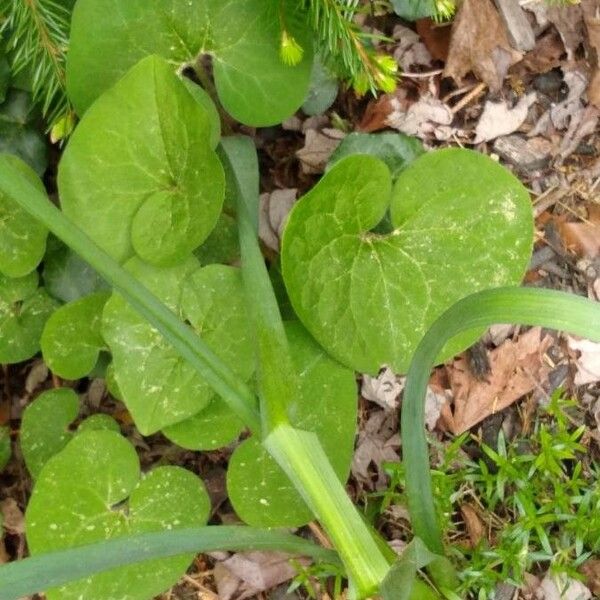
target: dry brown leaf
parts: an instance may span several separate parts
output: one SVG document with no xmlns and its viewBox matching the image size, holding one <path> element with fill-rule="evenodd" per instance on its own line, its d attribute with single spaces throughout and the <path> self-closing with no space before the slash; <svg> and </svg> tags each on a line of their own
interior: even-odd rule
<svg viewBox="0 0 600 600">
<path fill-rule="evenodd" d="M 319 174 L 323 172 L 330 157 L 345 135 L 344 133 L 336 129 L 326 128 L 321 131 L 310 129 L 306 130 L 306 137 L 304 147 L 296 152 L 296 156 L 300 160 L 303 173 L 308 174 Z"/>
<path fill-rule="evenodd" d="M 4 528 L 9 532 L 16 535 L 21 535 L 25 533 L 24 516 L 16 501 L 12 498 L 8 498 L 0 502 L 0 512 L 2 513 L 4 521 L 3 524 Z"/>
<path fill-rule="evenodd" d="M 220 600 L 229 600 L 233 598 L 240 600 L 252 597 L 259 593 L 272 588 L 293 578 L 296 574 L 296 570 L 290 563 L 290 556 L 285 553 L 253 551 L 254 552 L 236 553 L 216 565 L 214 571 L 215 580 L 219 594 Z M 311 562 L 307 560 L 300 558 L 296 561 L 306 566 Z"/>
<path fill-rule="evenodd" d="M 548 7 L 546 15 L 549 21 L 555 26 L 561 37 L 564 45 L 567 52 L 568 60 L 573 60 L 575 56 L 575 52 L 582 43 L 584 38 L 583 31 L 583 18 L 581 6 L 577 4 L 568 6 L 558 6 Z"/>
<path fill-rule="evenodd" d="M 568 335 L 568 344 L 570 349 L 581 353 L 576 360 L 576 365 L 577 371 L 574 380 L 575 385 L 584 385 L 600 381 L 600 343 L 594 342 L 584 339 L 580 340 Z"/>
<path fill-rule="evenodd" d="M 510 46 L 505 26 L 491 0 L 463 0 L 453 25 L 448 57 L 444 74 L 460 81 L 470 70 L 493 91 L 499 91 L 509 67 L 521 60 L 522 54 L 516 51 Z"/>
<path fill-rule="evenodd" d="M 406 109 L 402 102 L 392 98 L 389 105 L 391 109 L 385 121 L 385 125 L 406 134 L 424 139 L 434 138 L 438 140 L 447 140 L 457 131 L 451 126 L 454 116 L 449 106 L 429 93 L 424 95 L 416 102 L 411 105 Z"/>
<path fill-rule="evenodd" d="M 569 250 L 582 257 L 594 258 L 600 254 L 600 226 L 589 223 L 565 222 L 559 224 L 559 230 L 564 246 Z"/>
<path fill-rule="evenodd" d="M 508 340 L 495 350 L 489 353 L 490 365 L 490 373 L 485 381 L 478 380 L 471 373 L 464 355 L 448 366 L 450 383 L 454 396 L 454 434 L 461 434 L 491 415 L 505 409 L 517 400 L 543 383 L 547 378 L 550 368 L 543 360 L 543 355 L 552 342 L 549 336 L 541 337 L 541 328 L 534 328 L 521 335 L 516 341 Z"/>
<path fill-rule="evenodd" d="M 582 0 L 581 6 L 582 6 L 584 22 L 586 28 L 589 47 L 590 60 L 593 70 L 589 86 L 587 92 L 589 102 L 600 109 L 600 0 Z"/>
<path fill-rule="evenodd" d="M 399 404 L 399 397 L 404 387 L 405 380 L 396 376 L 389 368 L 385 367 L 376 377 L 369 376 L 368 374 L 362 375 L 361 396 L 366 399 L 377 404 L 387 411 L 396 409 Z"/>
<path fill-rule="evenodd" d="M 460 506 L 460 510 L 470 542 L 473 547 L 477 546 L 481 540 L 485 537 L 485 527 L 480 518 L 475 508 L 469 504 L 464 504 Z"/>
<path fill-rule="evenodd" d="M 264 243 L 275 252 L 279 252 L 279 244 L 281 237 L 288 215 L 296 200 L 297 193 L 297 189 L 293 188 L 289 189 L 275 190 L 271 193 L 261 194 L 260 198 L 259 213 L 259 236 Z"/>
<path fill-rule="evenodd" d="M 588 600 L 593 597 L 589 589 L 579 581 L 565 576 L 554 576 L 548 573 L 541 582 L 540 586 L 536 592 L 536 595 L 539 600 Z"/>
<path fill-rule="evenodd" d="M 393 39 L 400 41 L 393 53 L 394 59 L 403 71 L 409 71 L 415 67 L 426 67 L 430 66 L 433 59 L 427 48 L 417 33 L 407 27 L 400 25 L 394 26 Z"/>
<path fill-rule="evenodd" d="M 596 597 L 600 596 L 600 559 L 594 558 L 589 559 L 581 565 L 580 570 L 584 576 L 586 585 Z"/>
<path fill-rule="evenodd" d="M 433 58 L 440 61 L 446 62 L 449 50 L 451 34 L 451 28 L 446 26 L 441 26 L 437 24 L 430 18 L 416 20 L 415 24 L 417 32 Z"/>
<path fill-rule="evenodd" d="M 527 117 L 529 109 L 537 100 L 537 94 L 533 92 L 522 97 L 515 106 L 510 107 L 506 101 L 502 100 L 495 102 L 487 101 L 475 130 L 475 138 L 472 142 L 476 144 L 486 141 L 489 141 L 499 137 L 509 135 L 518 129 L 525 121 Z"/>
<path fill-rule="evenodd" d="M 382 469 L 382 462 L 399 462 L 400 458 L 396 451 L 400 444 L 397 428 L 397 415 L 393 412 L 382 411 L 374 412 L 359 432 L 357 446 L 353 459 L 352 472 L 356 479 L 367 489 L 379 489 L 386 485 L 386 477 Z M 372 464 L 376 470 L 377 478 L 374 486 L 369 473 L 369 468 Z"/>
</svg>

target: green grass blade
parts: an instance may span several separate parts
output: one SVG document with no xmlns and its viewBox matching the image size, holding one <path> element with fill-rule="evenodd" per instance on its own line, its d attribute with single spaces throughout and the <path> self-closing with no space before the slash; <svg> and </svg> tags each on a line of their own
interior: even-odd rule
<svg viewBox="0 0 600 600">
<path fill-rule="evenodd" d="M 430 372 L 440 351 L 447 341 L 462 331 L 490 326 L 494 324 L 507 323 L 546 327 L 564 331 L 600 342 L 600 304 L 574 295 L 556 291 L 527 288 L 502 288 L 481 292 L 467 297 L 452 306 L 433 324 L 418 346 L 408 371 L 401 418 L 401 429 L 403 448 L 403 459 L 406 465 L 406 489 L 412 525 L 415 535 L 421 538 L 430 550 L 442 555 L 444 551 L 442 535 L 436 517 L 432 491 L 427 442 L 424 426 L 424 400 Z"/>
<path fill-rule="evenodd" d="M 308 556 L 316 560 L 339 563 L 337 554 L 301 538 L 282 532 L 239 526 L 210 526 L 198 528 L 135 535 L 33 557 L 0 566 L 0 597 L 4 600 L 14 600 L 96 574 L 117 567 L 152 559 L 165 558 L 191 552 L 208 552 L 220 550 L 242 551 L 247 550 L 274 550 Z"/>
<path fill-rule="evenodd" d="M 290 425 L 286 408 L 298 388 L 297 377 L 289 352 L 287 339 L 278 306 L 258 242 L 255 211 L 258 212 L 258 189 L 244 189 L 244 170 L 252 161 L 244 160 L 245 167 L 240 167 L 240 156 L 255 154 L 253 142 L 248 138 L 225 138 L 221 144 L 237 183 L 236 204 L 242 262 L 242 271 L 249 312 L 253 320 L 258 347 L 259 363 L 258 369 L 264 446 L 282 468 L 317 518 L 322 523 L 343 560 L 351 580 L 360 598 L 374 594 L 389 569 L 389 565 L 336 475 L 316 435 L 296 429 Z"/>
<path fill-rule="evenodd" d="M 44 194 L 37 189 L 0 156 L 0 190 L 47 227 L 53 233 L 86 261 L 109 283 L 125 297 L 132 306 L 168 340 L 184 359 L 188 361 L 246 424 L 253 431 L 260 432 L 260 419 L 256 405 L 256 398 L 251 389 L 230 370 L 198 336 L 148 290 L 136 280 L 53 205 Z"/>
<path fill-rule="evenodd" d="M 263 428 L 263 436 L 268 435 L 269 431 L 280 424 L 288 423 L 287 406 L 298 389 L 297 376 L 294 369 L 280 312 L 259 244 L 257 227 L 259 190 L 257 185 L 253 190 L 243 183 L 249 178 L 247 172 L 258 170 L 258 162 L 253 141 L 249 138 L 240 136 L 222 139 L 221 145 L 229 168 L 236 184 L 236 192 L 235 196 L 242 264 L 242 274 L 248 309 L 253 325 L 257 343 L 259 360 L 257 369 Z"/>
</svg>

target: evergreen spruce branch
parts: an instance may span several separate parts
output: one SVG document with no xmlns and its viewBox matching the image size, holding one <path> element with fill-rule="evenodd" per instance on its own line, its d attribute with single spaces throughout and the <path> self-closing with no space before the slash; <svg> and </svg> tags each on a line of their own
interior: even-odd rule
<svg viewBox="0 0 600 600">
<path fill-rule="evenodd" d="M 8 34 L 7 47 L 12 71 L 14 75 L 28 70 L 31 74 L 32 95 L 35 102 L 39 104 L 47 121 L 51 125 L 72 111 L 66 95 L 65 63 L 70 23 L 70 11 L 55 0 L 7 0 L 4 4 L 5 19 L 2 25 L 2 32 Z"/>
<path fill-rule="evenodd" d="M 359 0 L 303 0 L 302 6 L 308 13 L 310 23 L 317 36 L 317 43 L 325 60 L 339 67 L 342 76 L 348 80 L 359 94 L 363 94 L 369 91 L 374 93 L 380 90 L 388 92 L 395 88 L 397 66 L 391 57 L 375 53 L 369 42 L 369 38 L 354 21 L 360 6 Z"/>
</svg>

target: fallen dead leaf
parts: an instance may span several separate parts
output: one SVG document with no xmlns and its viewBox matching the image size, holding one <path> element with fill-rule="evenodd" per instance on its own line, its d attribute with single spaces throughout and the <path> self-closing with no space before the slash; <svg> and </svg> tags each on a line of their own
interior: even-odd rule
<svg viewBox="0 0 600 600">
<path fill-rule="evenodd" d="M 323 172 L 328 161 L 331 155 L 345 136 L 345 134 L 339 130 L 330 128 L 325 128 L 320 131 L 313 129 L 307 129 L 306 134 L 305 143 L 304 147 L 296 152 L 296 157 L 300 160 L 303 173 L 308 174 L 319 174 Z"/>
<path fill-rule="evenodd" d="M 520 336 L 516 341 L 507 340 L 498 348 L 489 353 L 490 371 L 487 380 L 481 381 L 473 376 L 468 366 L 466 357 L 462 356 L 456 360 L 448 367 L 450 384 L 454 397 L 454 434 L 458 435 L 468 430 L 487 417 L 505 409 L 517 400 L 543 383 L 547 378 L 550 368 L 543 360 L 543 355 L 552 342 L 550 336 L 542 336 L 542 330 L 538 327 L 530 330 Z"/>
<path fill-rule="evenodd" d="M 261 194 L 260 198 L 259 215 L 259 236 L 264 243 L 275 252 L 279 252 L 279 245 L 282 233 L 289 213 L 296 200 L 297 192 L 297 188 L 277 190 L 270 193 Z"/>
<path fill-rule="evenodd" d="M 48 377 L 49 371 L 47 365 L 41 360 L 36 360 L 33 364 L 27 375 L 25 382 L 25 389 L 28 394 L 32 394 Z"/>
<path fill-rule="evenodd" d="M 536 598 L 539 600 L 588 600 L 592 598 L 591 592 L 584 584 L 577 580 L 565 576 L 557 577 L 547 573 L 536 592 Z"/>
<path fill-rule="evenodd" d="M 428 386 L 425 401 L 425 425 L 429 431 L 433 431 L 435 429 L 442 412 L 443 407 L 447 404 L 448 398 L 444 392 L 435 390 L 432 386 Z"/>
<path fill-rule="evenodd" d="M 438 140 L 447 140 L 457 131 L 451 126 L 454 116 L 449 106 L 429 93 L 424 95 L 416 102 L 405 109 L 402 103 L 392 98 L 389 104 L 390 111 L 385 120 L 385 125 L 406 134 L 424 139 L 434 138 Z"/>
<path fill-rule="evenodd" d="M 446 62 L 448 55 L 450 45 L 451 33 L 451 28 L 447 26 L 441 26 L 429 18 L 417 20 L 415 24 L 417 32 L 427 48 L 429 52 L 434 59 Z"/>
<path fill-rule="evenodd" d="M 398 407 L 400 394 L 404 388 L 404 379 L 396 376 L 389 368 L 385 367 L 375 378 L 366 374 L 362 376 L 361 395 L 365 399 L 377 404 L 387 411 L 393 410 Z"/>
<path fill-rule="evenodd" d="M 584 339 L 577 339 L 571 336 L 567 337 L 569 349 L 580 352 L 579 356 L 576 360 L 576 365 L 577 371 L 574 380 L 574 384 L 578 386 L 593 383 L 600 381 L 600 343 L 594 342 Z"/>
<path fill-rule="evenodd" d="M 593 258 L 600 255 L 600 226 L 595 224 L 583 222 L 565 222 L 559 224 L 559 232 L 563 241 L 564 247 L 573 252 L 578 256 L 582 257 Z"/>
<path fill-rule="evenodd" d="M 587 93 L 589 102 L 600 109 L 600 0 L 582 0 L 581 5 L 585 27 L 587 32 L 587 39 L 589 47 L 590 62 L 593 69 Z"/>
<path fill-rule="evenodd" d="M 459 81 L 471 71 L 494 92 L 499 91 L 509 68 L 522 59 L 522 54 L 516 51 L 510 46 L 505 26 L 491 0 L 464 0 L 461 4 L 453 25 L 449 52 L 444 74 Z"/>
<path fill-rule="evenodd" d="M 574 60 L 576 50 L 583 43 L 583 14 L 580 4 L 567 6 L 556 6 L 548 7 L 546 15 L 549 21 L 555 26 L 561 37 L 567 53 L 568 61 Z"/>
<path fill-rule="evenodd" d="M 584 576 L 586 585 L 596 597 L 600 596 L 600 559 L 592 558 L 586 561 L 581 565 L 580 570 Z"/>
<path fill-rule="evenodd" d="M 464 504 L 460 506 L 460 510 L 470 542 L 472 547 L 476 547 L 485 536 L 485 527 L 480 518 L 475 508 L 469 504 Z"/>
<path fill-rule="evenodd" d="M 559 157 L 563 160 L 577 150 L 581 142 L 587 137 L 597 132 L 597 127 L 600 116 L 600 109 L 593 105 L 591 105 L 574 114 L 570 121 L 568 129 L 564 136 L 559 149 Z"/>
<path fill-rule="evenodd" d="M 355 478 L 367 489 L 380 489 L 386 486 L 386 477 L 382 468 L 383 462 L 399 462 L 400 458 L 396 451 L 399 447 L 400 443 L 397 424 L 397 415 L 393 412 L 382 411 L 374 412 L 359 432 L 357 446 L 353 459 L 352 472 Z M 376 471 L 377 478 L 374 483 L 368 470 L 372 464 Z"/>
<path fill-rule="evenodd" d="M 5 498 L 0 504 L 0 511 L 2 514 L 4 519 L 3 523 L 3 527 L 9 532 L 16 535 L 21 535 L 25 533 L 24 516 L 16 501 L 12 498 Z"/>
<path fill-rule="evenodd" d="M 274 587 L 291 579 L 296 575 L 297 571 L 290 563 L 290 556 L 285 553 L 254 551 L 253 552 L 237 553 L 215 565 L 214 574 L 220 600 L 231 600 L 234 596 L 236 600 L 244 600 Z M 294 558 L 297 562 L 305 566 L 310 564 L 309 560 L 301 558 Z"/>
<path fill-rule="evenodd" d="M 509 135 L 518 129 L 525 121 L 527 117 L 529 109 L 537 100 L 537 94 L 533 92 L 520 98 L 515 106 L 510 107 L 506 101 L 502 100 L 497 102 L 487 101 L 475 130 L 475 138 L 473 143 L 477 144 L 485 141 L 489 141 L 499 137 Z"/>
<path fill-rule="evenodd" d="M 398 45 L 394 51 L 393 56 L 400 68 L 404 71 L 409 71 L 415 67 L 426 67 L 430 66 L 433 59 L 427 48 L 417 33 L 407 27 L 400 25 L 394 26 L 393 39 L 399 41 Z"/>
</svg>

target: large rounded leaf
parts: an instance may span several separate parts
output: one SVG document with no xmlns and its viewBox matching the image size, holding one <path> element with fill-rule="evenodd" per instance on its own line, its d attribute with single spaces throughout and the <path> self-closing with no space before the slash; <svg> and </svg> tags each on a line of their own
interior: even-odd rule
<svg viewBox="0 0 600 600">
<path fill-rule="evenodd" d="M 44 359 L 49 368 L 56 374 L 63 378 L 73 380 L 81 378 L 89 374 L 97 363 L 100 351 L 105 347 L 100 330 L 102 310 L 108 298 L 108 293 L 103 292 L 84 297 L 64 305 L 57 310 L 46 322 L 41 339 L 41 347 Z"/>
<path fill-rule="evenodd" d="M 118 261 L 123 261 L 135 253 L 146 261 L 159 265 L 171 265 L 183 260 L 205 240 L 217 222 L 224 198 L 224 174 L 219 160 L 211 145 L 211 128 L 209 114 L 191 95 L 166 61 L 152 55 L 136 65 L 88 111 L 72 136 L 59 166 L 58 181 L 63 211 L 95 241 Z"/>
<path fill-rule="evenodd" d="M 40 338 L 46 321 L 58 306 L 56 302 L 48 296 L 44 289 L 38 287 L 38 275 L 35 271 L 24 277 L 14 279 L 5 277 L 0 273 L 0 363 L 17 363 L 28 359 L 37 353 L 40 348 Z"/>
<path fill-rule="evenodd" d="M 194 63 L 203 54 L 211 56 L 216 87 L 221 102 L 227 111 L 238 120 L 249 125 L 262 126 L 276 124 L 295 112 L 303 102 L 308 88 L 312 60 L 311 39 L 297 2 L 289 0 L 195 0 L 176 2 L 168 0 L 79 0 L 73 15 L 67 69 L 67 86 L 69 95 L 81 115 L 101 93 L 113 85 L 134 63 L 150 54 L 159 54 L 177 66 Z M 296 66 L 285 65 L 279 56 L 282 16 L 286 26 L 304 49 L 304 59 Z"/>
<path fill-rule="evenodd" d="M 113 354 L 114 376 L 124 400 L 142 434 L 147 435 L 199 413 L 214 396 L 213 391 L 200 376 L 145 319 L 135 312 L 121 296 L 115 293 L 105 306 L 103 318 L 103 335 Z M 153 267 L 133 258 L 127 265 L 127 269 L 165 303 L 172 310 L 199 332 L 207 344 L 242 378 L 248 379 L 254 370 L 254 354 L 246 317 L 242 283 L 238 269 L 221 265 L 211 265 L 200 269 L 196 259 L 190 258 L 187 262 L 176 267 L 164 268 Z"/>
<path fill-rule="evenodd" d="M 295 427 L 316 433 L 340 480 L 345 481 L 348 475 L 353 451 L 357 411 L 357 391 L 354 373 L 330 358 L 314 341 L 298 323 L 287 323 L 286 328 L 292 359 L 299 378 L 300 387 L 297 401 L 287 409 L 291 420 Z M 227 485 L 230 499 L 238 515 L 248 524 L 260 527 L 283 527 L 302 526 L 314 517 L 284 473 L 263 447 L 255 436 L 244 441 L 235 451 L 230 460 L 227 478 Z"/>
<path fill-rule="evenodd" d="M 307 329 L 337 359 L 361 372 L 376 373 L 383 364 L 389 365 L 397 372 L 405 372 L 416 345 L 434 320 L 446 309 L 462 297 L 486 288 L 518 284 L 524 274 L 532 248 L 533 227 L 531 206 L 527 190 L 512 174 L 487 157 L 467 150 L 447 149 L 423 155 L 401 173 L 394 188 L 391 203 L 393 232 L 383 235 L 371 232 L 390 206 L 390 173 L 384 163 L 369 156 L 352 156 L 338 163 L 293 209 L 283 236 L 282 265 L 285 283 L 294 308 Z M 456 340 L 442 352 L 441 361 L 474 342 L 472 333 Z"/>
<path fill-rule="evenodd" d="M 21 277 L 26 275 L 36 268 L 43 257 L 46 245 L 47 229 L 10 198 L 0 192 L 0 272 L 10 277 Z M 45 194 L 45 189 L 42 183 L 33 170 L 18 157 L 10 155 L 0 155 L 0 160 L 10 168 L 18 171 L 22 174 L 41 191 Z"/>
<path fill-rule="evenodd" d="M 209 512 L 209 500 L 202 483 L 194 474 L 178 467 L 158 467 L 140 479 L 139 460 L 132 445 L 117 433 L 110 431 L 87 431 L 76 436 L 63 450 L 48 461 L 38 477 L 26 513 L 26 536 L 32 556 L 132 534 L 205 525 Z M 172 558 L 150 561 L 109 571 L 47 592 L 47 600 L 147 600 L 169 588 L 183 575 L 194 555 L 185 555 Z"/>
</svg>

